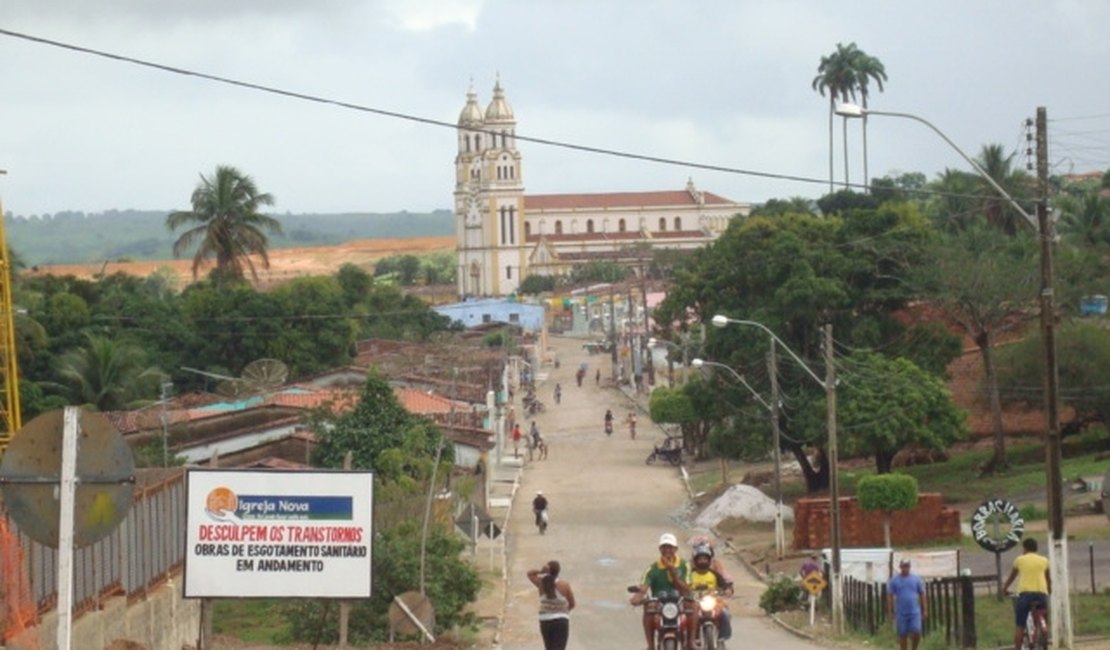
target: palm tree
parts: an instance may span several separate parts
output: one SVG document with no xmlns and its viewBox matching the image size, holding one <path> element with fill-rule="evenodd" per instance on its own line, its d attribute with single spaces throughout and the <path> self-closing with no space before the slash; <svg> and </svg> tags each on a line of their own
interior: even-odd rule
<svg viewBox="0 0 1110 650">
<path fill-rule="evenodd" d="M 862 118 L 863 164 L 864 183 L 870 185 L 870 180 L 868 168 L 867 113 L 870 81 L 873 79 L 880 93 L 884 90 L 883 83 L 887 78 L 884 65 L 878 58 L 867 55 L 861 51 L 855 66 L 858 86 L 864 111 Z"/>
<path fill-rule="evenodd" d="M 154 395 L 164 375 L 159 369 L 147 365 L 146 351 L 134 344 L 118 342 L 105 337 L 87 334 L 85 346 L 67 351 L 58 359 L 56 370 L 73 403 L 103 411 L 130 409 L 142 405 L 144 395 Z"/>
<path fill-rule="evenodd" d="M 1073 245 L 1083 247 L 1104 247 L 1110 243 L 1110 200 L 1100 196 L 1097 190 L 1088 192 L 1079 197 L 1067 196 L 1061 197 L 1058 203 L 1060 218 L 1057 226 L 1062 239 Z"/>
<path fill-rule="evenodd" d="M 829 96 L 829 153 L 830 193 L 834 192 L 833 183 L 833 119 L 837 100 L 845 102 L 855 98 L 858 81 L 855 62 L 861 53 L 853 42 L 846 46 L 838 42 L 836 52 L 821 58 L 818 69 L 818 74 L 812 81 L 812 88 L 824 96 L 827 89 Z M 848 168 L 847 170 L 848 156 L 845 146 L 845 183 L 847 184 Z M 845 138 L 847 128 L 845 119 Z"/>
<path fill-rule="evenodd" d="M 244 265 L 249 268 L 252 276 L 257 280 L 257 272 L 250 256 L 259 255 L 264 269 L 269 267 L 267 231 L 273 234 L 281 233 L 280 221 L 257 211 L 262 206 L 273 205 L 274 199 L 269 193 L 260 193 L 252 179 L 231 166 L 219 166 L 210 178 L 203 175 L 191 198 L 192 210 L 174 212 L 167 216 L 166 225 L 171 231 L 187 224 L 198 224 L 183 233 L 174 243 L 173 250 L 175 257 L 179 257 L 199 242 L 193 258 L 192 272 L 195 280 L 199 268 L 211 257 L 215 258 L 218 284 L 225 278 L 240 279 L 244 277 Z"/>
<path fill-rule="evenodd" d="M 982 169 L 1015 200 L 1019 200 L 1028 195 L 1030 189 L 1029 178 L 1023 171 L 1013 169 L 1012 164 L 1014 153 L 1006 155 L 1002 145 L 992 144 L 983 147 L 977 160 Z M 1008 200 L 1000 196 L 997 191 L 984 179 L 980 179 L 979 184 L 983 198 L 983 210 L 988 222 L 1010 235 L 1016 234 L 1023 218 L 1013 207 Z"/>
</svg>

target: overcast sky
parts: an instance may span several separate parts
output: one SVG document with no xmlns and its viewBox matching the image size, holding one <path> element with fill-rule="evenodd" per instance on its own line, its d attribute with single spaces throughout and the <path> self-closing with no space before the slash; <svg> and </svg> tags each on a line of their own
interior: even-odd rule
<svg viewBox="0 0 1110 650">
<path fill-rule="evenodd" d="M 991 142 L 1020 153 L 1014 162 L 1025 165 L 1025 123 L 1040 105 L 1048 108 L 1050 161 L 1056 174 L 1110 169 L 1110 3 L 1098 0 L 1043 0 L 907 2 L 568 0 L 109 0 L 4 0 L 0 7 L 2 29 L 189 70 L 454 124 L 472 80 L 484 108 L 498 74 L 523 135 L 772 174 L 812 178 L 811 182 L 691 169 L 520 143 L 526 193 L 680 190 L 691 176 L 700 188 L 737 201 L 761 202 L 774 197 L 817 197 L 828 190 L 828 101 L 810 88 L 821 57 L 849 41 L 884 63 L 890 80 L 870 101 L 873 109 L 915 113 L 933 122 L 970 155 Z M 199 176 L 222 164 L 235 165 L 276 197 L 275 213 L 422 210 L 452 207 L 454 130 L 216 83 L 0 35 L 0 165 L 3 208 L 18 215 L 115 209 L 185 209 Z M 932 178 L 946 167 L 967 169 L 956 153 L 926 127 L 907 120 L 875 116 L 870 121 L 870 176 L 920 170 Z M 852 182 L 862 182 L 859 126 L 854 122 L 849 144 Z M 838 122 L 837 177 L 842 178 Z"/>
</svg>

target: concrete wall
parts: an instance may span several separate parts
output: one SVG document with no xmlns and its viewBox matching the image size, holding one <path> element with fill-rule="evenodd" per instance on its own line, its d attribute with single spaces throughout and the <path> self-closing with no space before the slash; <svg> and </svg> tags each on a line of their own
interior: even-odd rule
<svg viewBox="0 0 1110 650">
<path fill-rule="evenodd" d="M 180 650 L 187 646 L 194 646 L 199 635 L 200 599 L 182 599 L 180 580 L 174 580 L 149 593 L 146 598 L 127 606 L 125 597 L 117 597 L 106 600 L 101 609 L 84 613 L 72 622 L 72 647 L 81 650 L 100 650 L 119 638 L 139 643 L 148 650 Z M 34 639 L 16 639 L 8 643 L 6 650 L 57 650 L 57 613 L 55 609 L 45 616 L 37 627 L 27 631 Z"/>
</svg>

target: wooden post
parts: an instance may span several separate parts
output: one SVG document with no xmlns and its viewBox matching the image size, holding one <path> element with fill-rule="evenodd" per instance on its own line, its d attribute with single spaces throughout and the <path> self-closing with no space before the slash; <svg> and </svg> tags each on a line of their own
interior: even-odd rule
<svg viewBox="0 0 1110 650">
<path fill-rule="evenodd" d="M 961 612 L 962 628 L 961 648 L 975 648 L 977 644 L 977 638 L 975 616 L 975 601 L 974 586 L 970 576 L 960 576 L 960 580 L 962 613 Z"/>
</svg>

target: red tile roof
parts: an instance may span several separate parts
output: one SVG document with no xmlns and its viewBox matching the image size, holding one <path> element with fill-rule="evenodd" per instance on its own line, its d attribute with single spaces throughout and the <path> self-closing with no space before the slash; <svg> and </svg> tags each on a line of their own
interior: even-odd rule
<svg viewBox="0 0 1110 650">
<path fill-rule="evenodd" d="M 538 210 L 603 209 L 676 206 L 688 207 L 698 205 L 688 190 L 668 191 L 584 194 L 525 195 L 524 200 L 526 211 Z M 717 206 L 734 205 L 734 202 L 709 192 L 703 192 L 704 205 Z"/>
<path fill-rule="evenodd" d="M 449 413 L 453 410 L 458 413 L 470 412 L 472 405 L 462 402 L 455 401 L 430 393 L 416 389 L 404 387 L 394 388 L 394 392 L 402 406 L 411 413 L 421 415 L 428 415 L 436 413 Z"/>
</svg>

